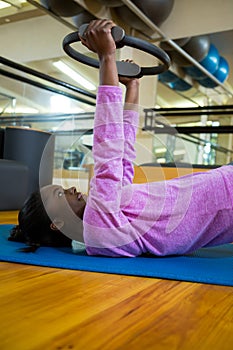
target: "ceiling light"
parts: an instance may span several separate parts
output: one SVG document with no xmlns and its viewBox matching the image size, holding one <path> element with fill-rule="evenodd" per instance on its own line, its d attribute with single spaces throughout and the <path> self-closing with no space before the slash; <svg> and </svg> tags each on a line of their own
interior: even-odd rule
<svg viewBox="0 0 233 350">
<path fill-rule="evenodd" d="M 92 91 L 96 90 L 96 86 L 89 81 L 81 75 L 67 65 L 63 62 L 59 60 L 60 61 L 57 61 L 53 62 L 53 65 L 62 72 L 78 83 L 80 85 L 87 89 Z"/>
<path fill-rule="evenodd" d="M 70 104 L 71 102 L 69 98 L 65 96 L 59 95 L 54 95 L 50 97 L 50 105 L 52 112 L 58 112 L 62 113 L 66 112 L 70 110 Z"/>
<path fill-rule="evenodd" d="M 50 98 L 50 106 L 51 112 L 56 113 L 70 113 L 75 114 L 83 112 L 85 110 L 78 106 L 73 106 L 71 105 L 71 101 L 68 97 L 61 95 L 52 95 Z"/>
<path fill-rule="evenodd" d="M 3 1 L 0 1 L 0 9 L 3 9 L 12 6 L 10 4 Z"/>
</svg>

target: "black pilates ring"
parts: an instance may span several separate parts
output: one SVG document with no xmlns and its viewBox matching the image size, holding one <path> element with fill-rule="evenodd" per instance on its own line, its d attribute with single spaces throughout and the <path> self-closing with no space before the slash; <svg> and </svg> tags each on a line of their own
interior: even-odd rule
<svg viewBox="0 0 233 350">
<path fill-rule="evenodd" d="M 167 53 L 158 47 L 141 39 L 125 35 L 124 30 L 120 27 L 116 26 L 112 28 L 112 35 L 116 43 L 116 47 L 120 48 L 124 46 L 129 46 L 147 53 L 159 59 L 163 63 L 158 65 L 149 67 L 141 67 L 134 63 L 125 62 L 117 61 L 117 65 L 118 75 L 122 76 L 140 78 L 146 75 L 155 75 L 160 74 L 167 70 L 171 63 L 170 59 Z M 99 68 L 99 61 L 95 59 L 80 53 L 70 46 L 71 44 L 80 41 L 79 35 L 85 38 L 85 31 L 88 25 L 89 24 L 84 24 L 80 26 L 79 31 L 73 32 L 67 35 L 63 40 L 63 48 L 67 55 L 80 62 L 84 64 L 88 65 L 92 67 Z"/>
</svg>

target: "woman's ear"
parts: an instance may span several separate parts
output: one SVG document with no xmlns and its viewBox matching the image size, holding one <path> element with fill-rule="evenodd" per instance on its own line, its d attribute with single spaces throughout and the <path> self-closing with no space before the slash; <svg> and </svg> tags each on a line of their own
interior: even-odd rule
<svg viewBox="0 0 233 350">
<path fill-rule="evenodd" d="M 62 226 L 63 228 L 64 222 L 64 221 L 60 219 L 55 218 L 51 224 L 50 223 L 50 228 L 53 230 L 61 230 Z"/>
</svg>

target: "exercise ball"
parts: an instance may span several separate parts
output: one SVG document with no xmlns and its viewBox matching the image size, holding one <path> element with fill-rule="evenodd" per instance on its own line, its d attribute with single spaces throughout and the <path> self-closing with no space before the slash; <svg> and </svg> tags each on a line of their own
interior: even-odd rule
<svg viewBox="0 0 233 350">
<path fill-rule="evenodd" d="M 120 0 L 96 0 L 100 3 L 106 6 L 107 7 L 117 7 L 122 6 L 122 1 Z"/>
<path fill-rule="evenodd" d="M 168 83 L 177 81 L 180 78 L 177 76 L 172 72 L 168 70 L 168 71 L 165 72 L 161 74 L 159 74 L 159 78 L 158 76 L 160 82 L 164 83 Z"/>
<path fill-rule="evenodd" d="M 208 52 L 210 47 L 210 40 L 208 36 L 199 36 L 193 37 L 181 48 L 185 51 L 191 56 L 198 62 L 202 61 L 204 59 Z M 173 50 L 174 51 L 169 51 L 169 54 L 173 62 L 180 66 L 192 66 L 192 63 L 179 53 L 177 51 Z"/>
<path fill-rule="evenodd" d="M 213 75 L 218 79 L 220 83 L 223 83 L 227 78 L 229 74 L 229 65 L 225 58 L 220 56 L 219 64 L 217 69 Z M 209 88 L 213 88 L 219 85 L 216 83 L 211 79 L 207 77 L 207 78 L 199 80 L 199 84 L 205 87 Z"/>
<path fill-rule="evenodd" d="M 76 27 L 79 28 L 82 24 L 87 23 L 88 23 L 93 20 L 97 18 L 96 17 L 87 11 L 85 9 L 84 11 L 75 16 L 72 17 L 72 20 Z"/>
<path fill-rule="evenodd" d="M 172 41 L 180 47 L 183 47 L 186 43 L 187 45 L 188 41 L 192 38 L 190 37 L 184 37 L 186 38 L 181 38 L 173 40 Z M 173 51 L 174 49 L 168 42 L 164 41 L 165 42 L 161 42 L 160 45 L 161 48 L 166 51 Z"/>
<path fill-rule="evenodd" d="M 156 25 L 159 26 L 167 19 L 172 10 L 174 4 L 174 0 L 142 0 L 144 1 L 138 0 L 132 0 L 133 3 Z"/>
<path fill-rule="evenodd" d="M 222 83 L 226 80 L 229 74 L 229 65 L 225 58 L 224 57 L 220 57 L 219 65 L 217 70 L 214 74 L 217 79 Z"/>
<path fill-rule="evenodd" d="M 198 62 L 212 74 L 218 69 L 220 58 L 219 53 L 216 47 L 212 44 L 211 43 L 209 51 L 205 58 L 202 61 Z M 206 75 L 200 69 L 195 66 L 192 66 L 188 67 L 184 67 L 185 70 L 188 75 L 197 80 L 198 80 L 206 78 Z"/>
<path fill-rule="evenodd" d="M 40 0 L 40 4 L 47 9 L 49 9 L 49 0 Z"/>
<path fill-rule="evenodd" d="M 168 83 L 168 87 L 169 85 L 173 90 L 180 91 L 186 91 L 192 88 L 192 85 L 191 85 L 183 80 L 179 78 L 179 79 L 174 82 Z"/>
<path fill-rule="evenodd" d="M 48 8 L 57 15 L 63 17 L 70 17 L 74 16 L 83 11 L 83 8 L 75 2 L 72 0 L 50 0 L 46 1 L 48 4 Z"/>
<path fill-rule="evenodd" d="M 127 6 L 120 6 L 122 7 L 117 7 L 114 9 L 115 13 L 120 19 L 131 27 L 138 30 L 142 32 L 147 32 L 150 30 L 151 30 L 143 21 L 139 19 L 139 17 L 134 14 Z"/>
</svg>

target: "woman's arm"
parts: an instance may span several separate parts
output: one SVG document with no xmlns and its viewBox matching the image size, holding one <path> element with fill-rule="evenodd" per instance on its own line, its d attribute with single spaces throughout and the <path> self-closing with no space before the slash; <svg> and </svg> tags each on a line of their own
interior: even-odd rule
<svg viewBox="0 0 233 350">
<path fill-rule="evenodd" d="M 123 177 L 122 182 L 123 186 L 133 183 L 134 173 L 134 161 L 136 157 L 136 153 L 134 145 L 136 140 L 136 135 L 138 127 L 139 117 L 138 105 L 139 103 L 139 80 L 135 78 L 120 77 L 119 81 L 126 87 L 125 100 L 123 116 L 124 128 L 124 153 L 122 162 L 123 164 Z"/>
<path fill-rule="evenodd" d="M 108 20 L 99 20 L 91 22 L 85 33 L 85 40 L 82 39 L 83 44 L 98 54 L 100 65 L 99 81 L 100 85 L 98 90 L 94 123 L 94 137 L 93 146 L 94 168 L 94 176 L 90 184 L 89 203 L 94 207 L 99 206 L 103 212 L 111 211 L 119 211 L 120 205 L 123 169 L 122 160 L 124 152 L 123 108 L 122 101 L 122 91 L 120 87 L 116 65 L 115 56 L 116 46 L 111 34 L 111 29 L 114 24 Z"/>
<path fill-rule="evenodd" d="M 138 111 L 139 97 L 139 80 L 137 79 L 133 79 L 122 77 L 120 77 L 120 82 L 126 86 L 125 102 L 125 106 L 124 109 L 130 109 Z"/>
<path fill-rule="evenodd" d="M 105 85 L 118 86 L 119 82 L 116 64 L 116 47 L 115 42 L 111 34 L 111 28 L 116 25 L 110 20 L 95 20 L 90 23 L 85 32 L 85 38 L 80 38 L 82 43 L 92 51 L 97 53 L 99 60 L 100 69 L 99 70 L 99 85 Z"/>
<path fill-rule="evenodd" d="M 128 218 L 122 210 L 122 191 L 124 183 L 123 174 L 123 161 L 125 150 L 125 131 L 132 136 L 131 118 L 129 113 L 137 113 L 131 110 L 124 110 L 129 114 L 127 118 L 126 129 L 123 116 L 122 89 L 118 86 L 119 82 L 116 66 L 115 57 L 115 43 L 112 38 L 110 30 L 112 26 L 112 21 L 97 21 L 99 25 L 90 29 L 86 37 L 86 46 L 98 53 L 100 64 L 100 85 L 98 89 L 94 125 L 93 158 L 94 156 L 94 175 L 91 181 L 89 194 L 84 214 L 84 238 L 88 254 L 117 256 L 122 255 L 131 256 L 135 256 L 135 252 L 133 253 L 116 248 L 123 246 L 130 241 L 134 241 L 137 235 Z M 127 100 L 134 103 L 133 94 L 133 85 L 130 85 Z"/>
</svg>

